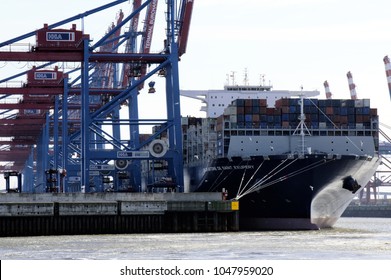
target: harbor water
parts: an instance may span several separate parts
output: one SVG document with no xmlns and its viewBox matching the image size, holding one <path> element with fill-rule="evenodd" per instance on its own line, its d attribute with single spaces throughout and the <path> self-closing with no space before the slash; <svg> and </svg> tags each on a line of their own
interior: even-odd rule
<svg viewBox="0 0 391 280">
<path fill-rule="evenodd" d="M 391 218 L 354 218 L 342 217 L 333 228 L 316 231 L 268 231 L 246 232 L 204 233 L 176 234 L 134 234 L 100 235 L 50 236 L 22 237 L 10 237 L 0 238 L 0 259 L 5 260 L 116 260 L 249 260 L 391 260 Z"/>
</svg>

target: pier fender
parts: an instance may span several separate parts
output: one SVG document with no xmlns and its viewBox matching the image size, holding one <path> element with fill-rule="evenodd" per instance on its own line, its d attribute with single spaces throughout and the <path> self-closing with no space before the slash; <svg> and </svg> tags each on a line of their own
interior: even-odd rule
<svg viewBox="0 0 391 280">
<path fill-rule="evenodd" d="M 358 183 L 353 177 L 349 175 L 341 180 L 343 180 L 343 188 L 350 191 L 354 194 L 358 191 L 361 187 Z"/>
<path fill-rule="evenodd" d="M 150 154 L 154 157 L 158 158 L 163 157 L 166 153 L 168 149 L 167 143 L 165 141 L 158 139 L 154 140 L 153 140 L 149 146 L 149 148 Z"/>
<path fill-rule="evenodd" d="M 124 159 L 119 159 L 115 161 L 115 165 L 116 169 L 120 170 L 124 170 L 128 167 L 129 163 L 129 161 Z"/>
</svg>

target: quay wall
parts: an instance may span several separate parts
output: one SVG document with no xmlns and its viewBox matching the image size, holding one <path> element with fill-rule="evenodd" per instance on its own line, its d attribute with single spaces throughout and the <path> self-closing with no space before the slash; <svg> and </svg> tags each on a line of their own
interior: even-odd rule
<svg viewBox="0 0 391 280">
<path fill-rule="evenodd" d="M 238 202 L 227 201 L 223 200 L 221 193 L 146 193 L 142 194 L 124 193 L 107 193 L 85 194 L 81 193 L 59 194 L 55 193 L 35 194 L 9 193 L 0 195 L 0 236 L 62 235 L 67 234 L 106 234 L 129 233 L 163 233 L 186 232 L 206 232 L 239 231 L 239 219 Z"/>
<path fill-rule="evenodd" d="M 174 193 L 176 192 L 168 193 L 131 193 L 108 192 L 104 193 L 31 193 L 0 193 L 0 203 L 7 202 L 81 202 L 91 202 L 95 201 L 99 202 L 108 201 L 155 201 L 153 200 L 162 201 L 218 201 L 222 199 L 222 194 L 218 192 L 210 193 Z"/>
<path fill-rule="evenodd" d="M 387 204 L 383 205 L 349 205 L 342 215 L 342 217 L 363 217 L 384 218 L 391 218 L 391 204 Z"/>
</svg>

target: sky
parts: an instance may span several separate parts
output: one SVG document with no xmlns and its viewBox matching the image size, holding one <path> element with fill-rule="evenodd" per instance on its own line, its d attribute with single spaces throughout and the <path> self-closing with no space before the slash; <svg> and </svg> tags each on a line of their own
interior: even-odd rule
<svg viewBox="0 0 391 280">
<path fill-rule="evenodd" d="M 350 95 L 346 73 L 351 70 L 358 98 L 371 98 L 371 107 L 378 108 L 381 123 L 391 125 L 391 103 L 383 61 L 384 55 L 391 55 L 391 1 L 381 0 L 364 1 L 360 0 L 222 0 L 195 0 L 187 50 L 179 62 L 180 88 L 190 90 L 222 89 L 229 73 L 235 72 L 236 83 L 243 84 L 245 68 L 247 70 L 250 84 L 260 84 L 260 75 L 277 90 L 320 90 L 320 98 L 325 98 L 323 83 L 327 79 L 334 98 L 350 99 Z M 45 23 L 51 24 L 110 2 L 110 0 L 70 0 L 64 1 L 40 0 L 19 0 L 10 2 L 2 9 L 3 15 L 0 20 L 3 27 L 0 37 L 0 43 L 39 28 Z M 84 30 L 96 42 L 105 32 L 121 7 L 125 14 L 130 13 L 132 0 L 95 15 L 88 16 L 83 22 L 77 21 L 78 26 L 84 26 Z M 156 95 L 149 95 L 145 92 L 140 94 L 140 117 L 146 117 L 160 109 L 164 98 L 162 83 L 156 76 Z M 181 98 L 181 115 L 203 116 L 199 111 L 201 103 L 192 99 Z M 164 29 L 164 24 L 155 27 L 152 49 L 159 50 L 162 44 Z M 5 78 L 12 72 L 23 68 L 20 62 L 13 65 L 0 65 L 0 79 Z M 164 18 L 164 1 L 160 0 L 157 21 Z"/>
</svg>

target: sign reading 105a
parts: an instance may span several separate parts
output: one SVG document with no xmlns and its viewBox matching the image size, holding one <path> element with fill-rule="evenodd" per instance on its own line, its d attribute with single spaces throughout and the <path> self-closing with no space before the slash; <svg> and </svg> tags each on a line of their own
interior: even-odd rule
<svg viewBox="0 0 391 280">
<path fill-rule="evenodd" d="M 49 41 L 75 41 L 75 33 L 73 32 L 47 32 L 46 35 L 46 40 Z"/>
</svg>

